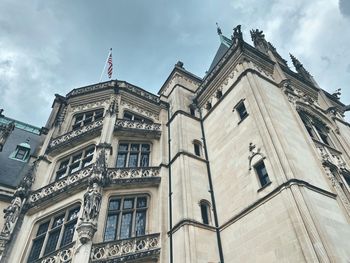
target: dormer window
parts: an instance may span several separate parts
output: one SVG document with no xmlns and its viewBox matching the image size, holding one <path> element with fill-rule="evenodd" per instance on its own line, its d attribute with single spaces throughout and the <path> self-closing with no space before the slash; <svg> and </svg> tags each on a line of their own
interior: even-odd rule
<svg viewBox="0 0 350 263">
<path fill-rule="evenodd" d="M 25 162 L 29 159 L 30 151 L 31 149 L 29 144 L 27 143 L 22 143 L 18 145 L 17 145 L 16 149 L 9 157 L 9 158 L 20 161 Z"/>
<path fill-rule="evenodd" d="M 102 118 L 103 116 L 104 110 L 102 109 L 97 109 L 97 110 L 76 114 L 74 118 L 73 130 L 78 129 L 89 124 Z"/>
</svg>

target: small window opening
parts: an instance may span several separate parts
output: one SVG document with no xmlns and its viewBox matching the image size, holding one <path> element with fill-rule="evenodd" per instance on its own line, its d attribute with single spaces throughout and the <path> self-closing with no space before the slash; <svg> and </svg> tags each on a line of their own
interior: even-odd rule
<svg viewBox="0 0 350 263">
<path fill-rule="evenodd" d="M 193 116 L 195 116 L 195 109 L 191 107 L 190 108 L 190 114 Z"/>
<path fill-rule="evenodd" d="M 248 116 L 248 114 L 245 106 L 243 102 L 241 102 L 236 108 L 237 111 L 241 120 L 242 120 Z"/>
<path fill-rule="evenodd" d="M 209 225 L 209 206 L 206 202 L 202 202 L 200 203 L 201 215 L 203 224 Z"/>
<path fill-rule="evenodd" d="M 200 151 L 201 144 L 200 146 L 200 144 L 195 142 L 194 145 L 194 149 L 195 155 L 200 156 L 201 156 Z"/>
<path fill-rule="evenodd" d="M 264 162 L 259 162 L 255 167 L 256 172 L 258 176 L 261 186 L 262 188 L 271 182 L 268 175 Z"/>
</svg>

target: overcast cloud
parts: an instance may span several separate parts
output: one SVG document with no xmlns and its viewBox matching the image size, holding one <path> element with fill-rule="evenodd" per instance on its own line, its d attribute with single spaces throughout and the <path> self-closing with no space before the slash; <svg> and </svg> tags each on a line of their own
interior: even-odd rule
<svg viewBox="0 0 350 263">
<path fill-rule="evenodd" d="M 346 0 L 296 0 L 292 1 L 278 0 L 241 0 L 227 1 L 211 0 L 203 1 L 129 0 L 74 0 L 47 1 L 31 0 L 26 1 L 12 0 L 1 0 L 0 5 L 0 107 L 5 109 L 4 115 L 42 127 L 50 113 L 55 92 L 64 95 L 72 89 L 98 82 L 109 48 L 113 47 L 114 77 L 134 84 L 154 93 L 157 92 L 178 60 L 183 61 L 186 69 L 202 77 L 209 66 L 219 44 L 219 39 L 216 33 L 215 22 L 219 23 L 224 34 L 229 37 L 237 24 L 241 24 L 245 40 L 251 44 L 249 30 L 253 28 L 264 30 L 267 40 L 271 42 L 285 59 L 289 60 L 288 52 L 297 56 L 323 89 L 331 92 L 342 87 L 342 102 L 350 104 L 349 84 L 350 80 L 350 2 Z"/>
</svg>

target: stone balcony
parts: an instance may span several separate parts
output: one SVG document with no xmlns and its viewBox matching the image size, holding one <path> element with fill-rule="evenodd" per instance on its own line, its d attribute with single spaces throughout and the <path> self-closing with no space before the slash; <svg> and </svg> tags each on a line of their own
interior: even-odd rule
<svg viewBox="0 0 350 263">
<path fill-rule="evenodd" d="M 155 261 L 159 258 L 160 250 L 160 235 L 159 233 L 153 234 L 137 237 L 114 241 L 95 244 L 92 247 L 90 262 L 96 263 L 109 262 L 117 263 L 122 262 L 134 262 L 137 260 L 142 260 Z"/>
<path fill-rule="evenodd" d="M 138 167 L 134 168 L 107 168 L 107 174 L 111 184 L 126 185 L 138 184 L 147 185 L 159 185 L 161 180 L 160 173 L 160 167 Z"/>
<path fill-rule="evenodd" d="M 62 199 L 65 196 L 73 193 L 87 187 L 88 178 L 91 174 L 93 169 L 93 165 L 90 165 L 74 173 L 41 188 L 31 193 L 29 197 L 29 208 L 36 206 L 44 202 L 50 202 L 54 196 L 58 200 L 60 195 Z M 109 185 L 141 185 L 139 184 L 150 186 L 159 185 L 161 180 L 160 173 L 160 167 L 138 167 L 134 168 L 107 168 L 107 181 L 106 188 Z"/>
<path fill-rule="evenodd" d="M 69 244 L 41 258 L 31 263 L 69 263 L 71 262 L 74 255 L 74 248 L 75 242 L 73 242 Z"/>
<path fill-rule="evenodd" d="M 161 135 L 161 124 L 157 123 L 151 123 L 141 122 L 123 119 L 117 119 L 115 125 L 115 132 L 116 130 L 119 134 L 126 135 L 130 135 L 130 133 L 143 135 L 142 136 L 153 139 L 154 138 L 158 139 Z"/>
<path fill-rule="evenodd" d="M 89 139 L 99 133 L 102 128 L 103 124 L 103 119 L 101 119 L 96 121 L 82 127 L 69 132 L 57 137 L 50 140 L 47 151 L 50 152 L 62 147 L 65 148 L 65 146 L 70 147 L 74 146 L 80 143 L 80 139 L 82 138 Z"/>
</svg>

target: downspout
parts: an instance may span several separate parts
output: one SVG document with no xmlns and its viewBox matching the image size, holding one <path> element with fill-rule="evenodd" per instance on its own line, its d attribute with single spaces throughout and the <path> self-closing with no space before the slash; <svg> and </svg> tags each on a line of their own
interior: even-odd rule
<svg viewBox="0 0 350 263">
<path fill-rule="evenodd" d="M 224 263 L 224 259 L 222 247 L 221 238 L 219 227 L 216 205 L 213 186 L 212 182 L 211 173 L 208 155 L 205 136 L 203 121 L 201 109 L 199 108 L 197 104 L 196 103 L 200 116 L 200 120 L 202 136 L 204 152 L 205 154 L 206 163 L 208 178 L 209 186 L 209 190 L 213 207 L 214 220 L 216 232 L 217 239 L 217 243 L 220 260 L 220 263 Z"/>
<path fill-rule="evenodd" d="M 173 226 L 172 219 L 172 190 L 171 171 L 171 139 L 170 121 L 170 107 L 168 103 L 168 109 L 167 107 L 168 113 L 168 120 L 167 124 L 168 128 L 168 173 L 168 178 L 169 178 L 168 182 L 169 188 L 168 186 L 169 200 L 169 226 L 170 232 L 169 230 L 170 248 L 170 263 L 173 263 L 173 241 L 172 230 Z"/>
</svg>

